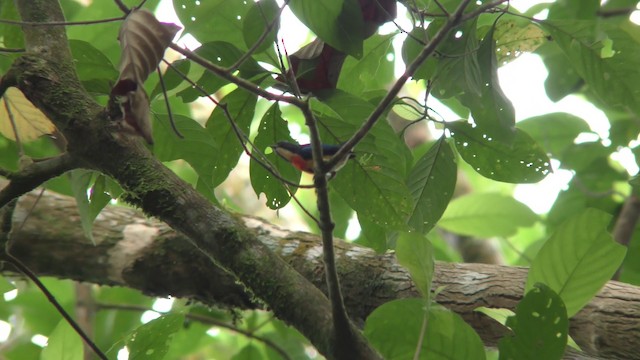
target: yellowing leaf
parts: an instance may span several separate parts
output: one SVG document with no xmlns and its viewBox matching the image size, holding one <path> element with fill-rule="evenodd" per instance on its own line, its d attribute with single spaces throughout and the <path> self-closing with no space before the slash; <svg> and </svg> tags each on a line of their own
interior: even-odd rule
<svg viewBox="0 0 640 360">
<path fill-rule="evenodd" d="M 510 20 L 505 20 L 498 23 L 495 29 L 494 38 L 496 41 L 496 52 L 498 64 L 501 65 L 513 60 L 524 52 L 532 52 L 542 45 L 546 39 L 545 33 L 537 26 L 529 22 L 524 23 L 520 21 Z"/>
<path fill-rule="evenodd" d="M 7 138 L 15 141 L 17 132 L 20 141 L 24 142 L 33 140 L 42 135 L 49 134 L 53 132 L 55 128 L 54 124 L 37 108 L 28 100 L 20 90 L 14 87 L 10 87 L 6 91 L 2 98 L 0 105 L 0 133 Z M 11 119 L 15 125 L 15 132 L 14 130 Z"/>
</svg>

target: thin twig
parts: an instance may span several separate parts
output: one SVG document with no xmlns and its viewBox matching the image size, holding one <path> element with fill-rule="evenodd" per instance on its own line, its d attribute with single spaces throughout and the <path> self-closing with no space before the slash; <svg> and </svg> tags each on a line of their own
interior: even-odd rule
<svg viewBox="0 0 640 360">
<path fill-rule="evenodd" d="M 219 320 L 209 317 L 197 314 L 189 313 L 184 314 L 185 318 L 203 323 L 204 324 L 211 325 L 227 329 L 252 339 L 258 340 L 259 341 L 270 347 L 281 355 L 285 359 L 291 359 L 284 349 L 269 339 L 253 333 L 258 329 L 251 331 L 245 330 Z M 152 309 L 141 306 L 133 305 L 111 304 L 97 303 L 96 306 L 97 310 L 118 310 L 142 312 L 148 311 Z"/>
<path fill-rule="evenodd" d="M 274 20 L 267 24 L 267 26 L 261 35 L 258 39 L 236 62 L 226 69 L 228 72 L 233 72 L 239 68 L 248 58 L 252 56 L 254 52 L 258 49 L 267 37 L 274 27 L 279 21 L 282 13 L 284 9 L 288 4 L 289 0 L 285 0 L 285 1 L 282 7 L 280 7 L 277 15 Z M 267 20 L 262 10 L 261 3 L 257 2 L 256 4 L 259 8 L 261 12 L 263 19 L 266 23 Z"/>
<path fill-rule="evenodd" d="M 26 51 L 24 48 L 8 48 L 0 47 L 0 52 L 5 53 L 22 53 Z"/>
<path fill-rule="evenodd" d="M 159 81 L 163 95 L 164 100 L 167 111 L 167 114 L 172 128 L 175 133 L 179 138 L 184 139 L 184 137 L 177 128 L 172 114 L 171 107 L 169 102 L 166 88 L 162 73 L 159 66 L 156 66 L 156 71 L 158 75 Z"/>
<path fill-rule="evenodd" d="M 443 41 L 450 30 L 461 23 L 463 11 L 472 0 L 463 0 L 453 14 L 448 18 L 447 22 L 443 25 L 415 59 L 406 69 L 405 71 L 396 82 L 365 121 L 358 131 L 349 139 L 327 163 L 327 168 L 333 168 L 345 158 L 359 142 L 363 139 L 387 108 L 393 101 L 404 85 L 427 58 L 433 54 L 439 44 Z"/>
<path fill-rule="evenodd" d="M 272 93 L 243 78 L 233 75 L 227 71 L 225 69 L 214 64 L 197 54 L 173 43 L 168 46 L 187 58 L 202 66 L 207 70 L 222 78 L 235 84 L 242 88 L 271 101 L 279 101 L 291 104 L 300 107 L 304 106 L 304 102 L 301 100 L 291 96 L 279 95 Z"/>
<path fill-rule="evenodd" d="M 39 289 L 67 322 L 101 360 L 108 360 L 107 356 L 102 352 L 99 348 L 86 334 L 75 321 L 58 302 L 53 295 L 32 271 L 18 259 L 9 253 L 7 248 L 5 252 L 6 259 L 10 263 L 31 280 Z"/>
<path fill-rule="evenodd" d="M 123 13 L 128 14 L 129 14 L 131 10 L 120 0 L 114 0 L 114 1 L 118 7 Z"/>
<path fill-rule="evenodd" d="M 85 25 L 105 23 L 111 22 L 122 21 L 126 17 L 122 16 L 120 17 L 116 17 L 108 18 L 97 20 L 77 21 L 71 22 L 64 21 L 46 22 L 29 22 L 13 20 L 5 19 L 0 19 L 0 23 L 11 25 L 22 26 L 36 27 L 43 26 L 64 26 Z"/>
</svg>

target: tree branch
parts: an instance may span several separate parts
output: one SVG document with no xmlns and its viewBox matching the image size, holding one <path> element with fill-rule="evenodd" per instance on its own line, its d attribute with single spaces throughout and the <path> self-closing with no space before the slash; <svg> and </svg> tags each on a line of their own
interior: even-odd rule
<svg viewBox="0 0 640 360">
<path fill-rule="evenodd" d="M 95 246 L 87 241 L 81 228 L 71 220 L 78 217 L 75 202 L 72 198 L 45 192 L 22 229 L 14 235 L 13 254 L 39 275 L 73 279 L 101 284 L 126 286 L 140 290 L 149 295 L 185 297 L 214 306 L 233 307 L 244 309 L 261 307 L 232 274 L 212 265 L 208 257 L 192 247 L 184 236 L 170 229 L 166 224 L 145 218 L 140 212 L 127 208 L 108 206 L 97 219 L 94 228 Z M 507 330 L 496 322 L 473 310 L 479 306 L 514 309 L 523 294 L 527 272 L 525 268 L 478 264 L 456 264 L 437 262 L 433 288 L 444 288 L 434 300 L 461 315 L 479 334 L 487 346 L 494 346 Z M 640 359 L 640 331 L 637 327 L 640 317 L 640 288 L 611 280 L 586 307 L 571 319 L 570 333 L 587 355 L 601 358 Z M 406 271 L 397 263 L 393 254 L 377 254 L 372 250 L 336 240 L 335 245 L 337 267 L 340 275 L 345 304 L 352 319 L 362 327 L 365 318 L 378 306 L 394 299 L 420 296 Z M 245 216 L 241 220 L 253 230 L 256 238 L 280 256 L 317 287 L 326 292 L 326 284 L 323 274 L 322 245 L 319 236 L 304 233 L 286 231 L 259 219 Z M 15 229 L 36 200 L 38 193 L 32 192 L 20 198 L 13 220 Z M 60 220 L 55 227 L 51 226 L 51 218 Z"/>
<path fill-rule="evenodd" d="M 0 208 L 12 200 L 34 189 L 42 184 L 46 181 L 52 178 L 60 175 L 68 171 L 79 167 L 80 163 L 68 153 L 64 153 L 59 156 L 40 161 L 34 162 L 17 172 L 13 173 L 5 173 L 10 182 L 0 190 Z"/>
<path fill-rule="evenodd" d="M 188 241 L 206 256 L 210 268 L 218 264 L 234 274 L 259 298 L 265 301 L 280 319 L 293 325 L 329 360 L 337 357 L 330 303 L 325 295 L 258 240 L 253 232 L 245 227 L 232 215 L 216 207 L 156 159 L 138 139 L 116 131 L 106 113 L 83 89 L 75 73 L 65 32 L 62 28 L 44 26 L 24 28 L 27 53 L 16 60 L 12 67 L 18 86 L 32 103 L 47 115 L 68 140 L 68 152 L 91 168 L 112 176 L 125 190 L 124 200 L 164 221 L 174 229 L 186 235 Z M 18 0 L 17 5 L 23 21 L 64 21 L 59 4 L 54 0 L 42 0 L 36 1 Z M 271 99 L 292 102 L 288 97 L 273 95 L 245 80 L 237 78 L 223 71 L 223 78 L 229 78 L 240 86 Z M 361 359 L 369 357 L 370 350 L 367 345 L 355 350 Z"/>
</svg>

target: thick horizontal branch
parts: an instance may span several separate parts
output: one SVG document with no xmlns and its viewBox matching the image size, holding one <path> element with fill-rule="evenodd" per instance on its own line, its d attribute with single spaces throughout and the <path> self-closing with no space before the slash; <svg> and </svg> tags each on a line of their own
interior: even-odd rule
<svg viewBox="0 0 640 360">
<path fill-rule="evenodd" d="M 21 228 L 14 236 L 13 253 L 39 274 L 102 284 L 128 286 L 152 295 L 188 297 L 210 305 L 251 308 L 260 307 L 230 273 L 211 265 L 209 259 L 163 223 L 148 219 L 135 210 L 119 207 L 107 207 L 98 218 L 94 228 L 95 247 L 86 240 L 79 225 L 70 220 L 78 217 L 74 201 L 70 198 L 46 192 L 26 221 L 22 224 L 38 194 L 32 193 L 20 199 L 15 214 L 14 229 Z M 435 300 L 459 314 L 476 329 L 487 345 L 495 345 L 506 329 L 487 317 L 472 310 L 479 306 L 513 309 L 522 296 L 527 269 L 490 265 L 437 263 L 434 288 L 444 287 Z M 612 281 L 580 312 L 571 320 L 571 335 L 587 354 L 602 358 L 639 359 L 640 355 L 635 349 L 640 348 L 640 330 L 636 327 L 640 317 L 640 288 Z M 349 314 L 360 325 L 377 306 L 394 299 L 419 296 L 406 271 L 398 265 L 393 254 L 377 254 L 366 248 L 336 240 L 336 259 Z M 242 217 L 244 223 L 255 230 L 256 237 L 326 294 L 326 284 L 323 276 L 322 245 L 318 236 L 306 233 L 285 231 L 258 218 Z"/>
</svg>

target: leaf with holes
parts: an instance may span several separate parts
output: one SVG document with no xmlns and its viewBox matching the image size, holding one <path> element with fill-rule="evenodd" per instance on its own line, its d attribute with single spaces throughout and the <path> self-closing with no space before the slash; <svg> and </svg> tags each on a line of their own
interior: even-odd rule
<svg viewBox="0 0 640 360">
<path fill-rule="evenodd" d="M 425 234 L 433 228 L 444 212 L 453 195 L 455 189 L 457 174 L 457 168 L 453 151 L 443 135 L 439 140 L 434 143 L 426 154 L 417 161 L 407 178 L 407 185 L 412 195 L 414 202 L 413 210 L 408 221 L 409 225 L 418 231 Z"/>
<path fill-rule="evenodd" d="M 513 141 L 509 144 L 496 140 L 481 128 L 465 122 L 452 122 L 446 124 L 454 139 L 456 148 L 464 160 L 468 163 L 480 174 L 491 179 L 512 183 L 534 183 L 540 181 L 551 171 L 550 160 L 541 146 L 522 130 L 517 129 Z"/>
<path fill-rule="evenodd" d="M 280 174 L 284 179 L 294 183 L 298 183 L 301 177 L 301 173 L 274 152 L 267 153 L 270 146 L 275 144 L 280 141 L 285 141 L 295 143 L 289 132 L 287 123 L 283 118 L 278 104 L 274 103 L 265 114 L 262 118 L 258 129 L 258 133 L 253 142 L 255 147 L 252 151 L 253 155 L 263 161 L 261 154 L 265 154 L 266 160 L 273 165 L 273 170 Z M 285 185 L 278 179 L 261 165 L 252 159 L 250 165 L 250 175 L 252 187 L 258 196 L 262 193 L 266 194 L 267 200 L 266 205 L 270 208 L 275 210 L 283 207 L 290 201 L 291 197 Z M 288 186 L 294 194 L 298 188 Z"/>
<path fill-rule="evenodd" d="M 549 153 L 559 160 L 566 150 L 573 145 L 575 140 L 579 134 L 592 132 L 589 126 L 583 119 L 568 113 L 558 113 L 550 113 L 529 118 L 518 122 L 517 127 L 525 131 L 539 144 Z"/>
<path fill-rule="evenodd" d="M 2 102 L 0 105 L 0 133 L 7 138 L 15 141 L 17 132 L 19 140 L 23 142 L 34 140 L 40 136 L 47 134 L 51 134 L 55 129 L 54 124 L 37 108 L 28 100 L 20 90 L 14 87 L 9 87 L 1 98 Z M 12 125 L 15 124 L 15 130 Z"/>
<path fill-rule="evenodd" d="M 517 306 L 515 316 L 509 317 L 505 325 L 512 329 L 513 333 L 502 338 L 499 342 L 500 358 L 505 360 L 512 359 L 562 359 L 567 342 L 569 323 L 566 308 L 561 298 L 548 286 L 538 283 L 524 296 Z"/>
<path fill-rule="evenodd" d="M 525 291 L 532 289 L 536 283 L 545 283 L 559 295 L 565 303 L 569 317 L 577 313 L 602 287 L 610 279 L 624 259 L 627 249 L 613 240 L 607 229 L 611 221 L 611 215 L 602 211 L 590 208 L 570 218 L 558 227 L 554 233 L 546 242 L 533 260 L 526 282 Z"/>
<path fill-rule="evenodd" d="M 236 45 L 243 48 L 240 50 L 246 50 L 243 33 L 244 23 L 248 13 L 254 3 L 253 1 L 224 0 L 209 0 L 205 1 L 183 0 L 173 0 L 173 6 L 179 19 L 185 28 L 185 31 L 193 36 L 201 43 L 205 43 L 213 41 L 225 41 Z"/>
<path fill-rule="evenodd" d="M 537 25 L 528 19 L 515 17 L 498 21 L 495 27 L 494 34 L 494 38 L 496 41 L 497 64 L 501 66 L 515 59 L 523 53 L 528 52 L 532 52 L 546 42 L 546 35 Z"/>
<path fill-rule="evenodd" d="M 184 321 L 184 315 L 178 314 L 167 314 L 138 327 L 129 334 L 125 342 L 129 351 L 129 358 L 138 360 L 153 359 L 162 359 L 169 349 L 173 337 L 180 329 Z"/>
</svg>

